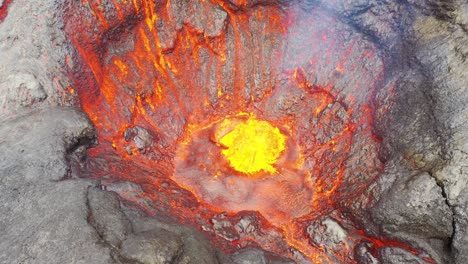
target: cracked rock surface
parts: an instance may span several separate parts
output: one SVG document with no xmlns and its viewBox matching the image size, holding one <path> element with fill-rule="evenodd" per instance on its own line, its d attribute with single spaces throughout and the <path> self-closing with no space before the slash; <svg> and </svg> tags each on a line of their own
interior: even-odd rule
<svg viewBox="0 0 468 264">
<path fill-rule="evenodd" d="M 428 238 L 449 238 L 453 232 L 452 223 L 452 213 L 448 205 L 446 204 L 440 188 L 436 183 L 437 182 L 426 173 L 412 176 L 408 181 L 395 183 L 386 197 L 380 201 L 374 213 L 375 220 L 380 222 L 384 231 L 389 233 L 401 231 Z"/>
</svg>

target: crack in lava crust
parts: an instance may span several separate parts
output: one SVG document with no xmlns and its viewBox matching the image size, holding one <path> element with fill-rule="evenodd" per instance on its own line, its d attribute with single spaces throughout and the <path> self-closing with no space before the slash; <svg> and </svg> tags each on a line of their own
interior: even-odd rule
<svg viewBox="0 0 468 264">
<path fill-rule="evenodd" d="M 380 172 L 382 165 L 377 156 L 380 142 L 372 133 L 373 112 L 372 99 L 382 76 L 384 66 L 374 47 L 350 27 L 320 10 L 306 11 L 295 5 L 279 7 L 259 5 L 237 9 L 220 0 L 204 1 L 135 1 L 72 2 L 65 27 L 84 64 L 71 69 L 83 110 L 89 115 L 97 129 L 99 146 L 89 151 L 89 171 L 92 176 L 115 182 L 123 180 L 141 185 L 141 192 L 119 191 L 120 195 L 152 214 L 163 214 L 201 229 L 226 251 L 232 251 L 236 248 L 257 245 L 276 253 L 300 259 L 290 247 L 296 248 L 314 262 L 344 263 L 353 257 L 352 247 L 365 236 L 357 231 L 345 243 L 343 250 L 336 252 L 311 244 L 306 233 L 307 225 L 323 216 L 335 214 L 337 220 L 343 207 L 364 206 L 372 202 L 372 192 L 368 188 Z M 287 137 L 285 150 L 276 163 L 278 173 L 257 178 L 241 177 L 229 167 L 213 140 L 213 133 L 219 120 L 235 116 L 240 112 L 249 112 L 279 128 Z M 247 230 L 231 223 L 245 223 L 246 219 L 255 227 Z M 352 224 L 344 224 L 352 234 Z"/>
</svg>

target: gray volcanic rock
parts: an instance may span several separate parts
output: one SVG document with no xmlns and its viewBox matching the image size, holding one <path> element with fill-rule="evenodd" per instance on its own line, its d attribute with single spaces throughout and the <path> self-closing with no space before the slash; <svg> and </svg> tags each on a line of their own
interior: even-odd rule
<svg viewBox="0 0 468 264">
<path fill-rule="evenodd" d="M 6 77 L 5 80 L 0 83 L 0 91 L 5 94 L 0 100 L 0 111 L 3 113 L 18 111 L 18 107 L 29 107 L 36 103 L 41 102 L 47 98 L 47 95 L 43 89 L 42 85 L 37 81 L 36 77 L 30 74 L 24 73 L 16 73 L 18 74 L 13 74 Z"/>
<path fill-rule="evenodd" d="M 140 211 L 136 211 L 132 208 L 120 205 L 119 199 L 116 193 L 103 190 L 96 188 L 89 188 L 88 195 L 88 204 L 90 209 L 89 222 L 96 230 L 102 240 L 110 250 L 115 261 L 126 263 L 163 264 L 164 263 L 204 263 L 208 264 L 225 263 L 230 263 L 229 259 L 215 249 L 212 243 L 207 240 L 199 233 L 191 228 L 175 224 L 168 224 L 154 217 L 143 217 Z"/>
<path fill-rule="evenodd" d="M 202 234 L 197 231 L 185 226 L 175 224 L 171 224 L 152 218 L 145 218 L 134 216 L 130 217 L 135 234 L 154 234 L 154 244 L 160 243 L 171 236 L 177 241 L 181 240 L 167 248 L 163 248 L 167 257 L 175 257 L 177 254 L 177 263 L 200 263 L 204 264 L 219 263 L 219 260 L 223 258 L 221 253 L 216 250 L 212 243 L 205 238 Z M 143 247 L 142 249 L 148 253 L 141 253 L 143 258 L 155 258 L 154 253 L 147 254 L 149 253 L 148 248 Z"/>
<path fill-rule="evenodd" d="M 411 253 L 405 250 L 400 248 L 388 247 L 383 247 L 379 252 L 379 258 L 381 259 L 381 263 L 384 264 L 398 264 L 402 263 L 415 264 L 422 264 L 427 263 L 427 262 L 417 257 Z"/>
<path fill-rule="evenodd" d="M 55 1 L 43 1 L 39 3 L 25 0 L 18 0 L 7 3 L 8 15 L 0 24 L 0 94 L 0 116 L 7 116 L 35 108 L 48 106 L 69 105 L 76 100 L 63 92 L 72 84 L 65 76 L 67 68 L 73 61 L 67 58 L 74 58 L 74 52 L 67 37 L 63 31 L 63 20 L 59 13 L 66 6 Z"/>
<path fill-rule="evenodd" d="M 466 70 L 468 66 L 468 48 L 466 44 L 468 40 L 468 34 L 464 28 L 465 24 L 457 22 L 465 20 L 459 14 L 466 10 L 466 3 L 462 5 L 462 1 L 449 1 L 448 3 L 455 3 L 449 7 L 458 16 L 454 19 L 450 12 L 445 19 L 440 19 L 431 16 L 427 17 L 423 16 L 417 19 L 414 25 L 416 50 L 415 55 L 417 59 L 425 68 L 432 78 L 434 87 L 430 92 L 434 102 L 434 115 L 439 125 L 439 131 L 445 143 L 445 166 L 434 170 L 433 174 L 442 187 L 446 195 L 447 201 L 454 213 L 454 233 L 452 243 L 455 263 L 466 263 L 468 259 L 468 244 L 465 243 L 468 218 L 466 214 L 467 202 L 465 195 L 468 189 L 468 171 L 466 167 L 468 160 L 468 125 L 466 121 L 468 117 L 468 74 Z"/>
<path fill-rule="evenodd" d="M 122 241 L 126 239 L 131 230 L 130 222 L 126 217 L 121 210 L 117 194 L 113 192 L 102 191 L 97 188 L 89 188 L 87 197 L 90 211 L 89 220 L 96 230 L 102 239 L 112 246 L 117 248 L 121 246 Z"/>
<path fill-rule="evenodd" d="M 468 231 L 468 193 L 465 191 L 459 198 L 459 205 L 454 208 L 454 214 L 455 218 L 454 222 L 455 230 L 453 238 L 453 243 L 452 245 L 454 256 L 456 263 L 468 263 L 468 235 L 467 237 Z"/>
<path fill-rule="evenodd" d="M 354 256 L 356 260 L 359 264 L 380 264 L 380 261 L 375 257 L 374 257 L 370 251 L 369 247 L 369 243 L 364 242 L 360 242 L 355 248 L 355 256 Z"/>
<path fill-rule="evenodd" d="M 413 5 L 420 9 L 423 14 L 438 17 L 442 19 L 449 19 L 454 17 L 456 12 L 464 2 L 463 0 L 447 0 L 443 1 L 433 0 L 420 1 L 416 0 L 409 0 L 408 2 Z"/>
<path fill-rule="evenodd" d="M 388 194 L 379 203 L 376 210 L 374 210 L 374 217 L 376 221 L 380 223 L 385 232 L 405 232 L 428 238 L 437 238 L 448 239 L 452 234 L 452 213 L 442 194 L 441 188 L 437 185 L 435 180 L 426 173 L 415 175 L 405 182 L 398 182 L 393 186 Z"/>
<path fill-rule="evenodd" d="M 227 13 L 216 5 L 205 2 L 188 0 L 182 1 L 176 1 L 171 1 L 176 20 L 176 29 L 180 30 L 184 23 L 192 26 L 198 31 L 205 34 L 209 37 L 214 37 L 219 36 L 225 27 L 225 21 L 227 18 Z"/>
<path fill-rule="evenodd" d="M 91 181 L 79 181 L 67 178 L 68 170 L 66 159 L 75 146 L 87 141 L 93 136 L 93 129 L 85 116 L 73 109 L 50 109 L 37 112 L 32 112 L 25 116 L 3 120 L 0 126 L 1 141 L 0 148 L 0 229 L 0 263 L 113 263 L 108 249 L 96 243 L 101 241 L 95 230 L 87 223 L 88 209 L 86 204 L 88 187 L 95 184 Z"/>
<path fill-rule="evenodd" d="M 89 146 L 94 137 L 94 129 L 85 115 L 75 109 L 48 107 L 70 104 L 74 100 L 62 92 L 71 84 L 64 75 L 64 67 L 67 55 L 74 55 L 63 30 L 60 14 L 61 4 L 54 1 L 45 1 L 37 2 L 17 0 L 8 2 L 8 15 L 0 24 L 0 201 L 0 263 L 114 263 L 109 250 L 102 243 L 96 231 L 88 222 L 87 189 L 97 184 L 93 181 L 72 179 L 68 162 L 76 148 Z"/>
<path fill-rule="evenodd" d="M 400 39 L 402 31 L 409 22 L 410 6 L 398 1 L 361 0 L 355 1 L 329 1 L 326 0 L 320 1 L 320 5 L 330 10 L 339 14 L 345 19 L 347 23 L 351 24 L 359 28 L 359 30 L 370 37 L 384 47 L 391 47 L 397 43 Z"/>
<path fill-rule="evenodd" d="M 174 263 L 181 255 L 183 251 L 183 243 L 181 238 L 169 232 L 160 229 L 156 234 L 149 233 L 141 234 L 137 236 L 132 236 L 125 240 L 123 244 L 120 253 L 124 258 L 135 261 L 139 263 L 150 264 L 165 264 Z"/>
<path fill-rule="evenodd" d="M 19 185 L 38 182 L 51 181 L 59 181 L 65 179 L 69 176 L 69 166 L 66 161 L 67 157 L 74 149 L 80 145 L 90 143 L 94 137 L 94 129 L 85 115 L 74 109 L 68 108 L 53 108 L 38 111 L 30 112 L 26 115 L 7 119 L 3 119 L 0 128 L 0 134 L 2 137 L 0 148 L 1 157 L 0 158 L 2 174 L 2 183 Z"/>
<path fill-rule="evenodd" d="M 231 256 L 233 264 L 291 264 L 295 262 L 286 258 L 283 258 L 262 250 L 254 248 L 247 248 L 234 253 Z"/>
<path fill-rule="evenodd" d="M 387 148 L 386 157 L 402 161 L 400 165 L 412 170 L 408 175 L 400 174 L 391 190 L 383 193 L 379 206 L 374 212 L 378 222 L 383 223 L 384 230 L 403 231 L 413 233 L 412 237 L 424 236 L 441 255 L 445 255 L 445 263 L 466 263 L 468 252 L 466 240 L 467 220 L 466 215 L 466 201 L 463 197 L 468 185 L 465 167 L 467 160 L 467 104 L 468 100 L 467 91 L 468 75 L 466 71 L 468 65 L 466 59 L 468 52 L 466 45 L 468 36 L 464 29 L 466 19 L 465 4 L 460 1 L 408 1 L 416 7 L 413 25 L 408 30 L 408 37 L 403 44 L 403 53 L 409 64 L 398 62 L 401 66 L 409 68 L 407 75 L 397 87 L 401 87 L 396 94 L 398 98 L 394 108 L 394 121 L 385 121 L 380 127 L 387 127 L 384 139 Z M 438 236 L 442 239 L 443 246 L 431 239 Z M 396 263 L 403 263 L 405 260 L 395 256 Z M 409 175 L 419 175 L 416 181 Z M 413 191 L 422 195 L 407 195 Z M 419 174 L 422 170 L 429 174 Z M 447 249 L 451 244 L 451 251 Z"/>
<path fill-rule="evenodd" d="M 260 250 L 256 249 L 245 249 L 240 251 L 233 254 L 232 257 L 234 263 L 237 264 L 268 264 L 267 259 L 264 252 Z"/>
<path fill-rule="evenodd" d="M 116 194 L 96 188 L 97 182 L 70 177 L 68 160 L 78 146 L 89 144 L 94 136 L 94 130 L 86 117 L 75 110 L 66 108 L 51 108 L 4 120 L 0 128 L 0 132 L 3 136 L 0 142 L 0 196 L 0 230 L 0 263 L 119 263 L 128 261 L 142 263 L 182 263 L 218 263 L 218 256 L 222 256 L 201 234 L 189 228 L 177 225 L 169 225 L 150 218 L 133 222 L 133 234 L 131 223 L 123 212 Z"/>
<path fill-rule="evenodd" d="M 340 249 L 348 236 L 346 231 L 336 220 L 327 217 L 323 220 L 314 222 L 307 227 L 307 232 L 311 240 L 311 242 L 315 244 L 320 247 L 331 248 L 329 249 L 335 250 Z"/>
<path fill-rule="evenodd" d="M 87 222 L 86 192 L 88 187 L 93 185 L 92 182 L 80 181 L 71 181 L 31 183 L 18 186 L 4 185 L 0 188 L 0 198 L 2 202 L 0 206 L 1 217 L 0 222 L 0 263 L 114 263 L 107 248 L 99 244 L 100 239 L 95 231 Z"/>
</svg>

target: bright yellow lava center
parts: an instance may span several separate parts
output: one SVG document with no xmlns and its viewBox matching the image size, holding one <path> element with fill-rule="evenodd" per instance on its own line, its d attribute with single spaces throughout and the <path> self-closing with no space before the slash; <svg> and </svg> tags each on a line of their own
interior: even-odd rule
<svg viewBox="0 0 468 264">
<path fill-rule="evenodd" d="M 221 153 L 229 160 L 231 166 L 237 171 L 249 174 L 253 174 L 262 171 L 273 173 L 277 171 L 272 165 L 276 163 L 281 153 L 285 148 L 286 136 L 282 134 L 278 128 L 273 126 L 266 121 L 261 121 L 254 118 L 256 117 L 250 117 L 249 119 L 240 123 L 235 125 L 231 131 L 223 136 L 219 142 L 226 147 Z"/>
</svg>

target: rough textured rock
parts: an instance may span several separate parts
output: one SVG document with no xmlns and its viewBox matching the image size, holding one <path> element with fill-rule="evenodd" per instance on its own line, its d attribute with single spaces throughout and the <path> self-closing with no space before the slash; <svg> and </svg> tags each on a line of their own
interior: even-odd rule
<svg viewBox="0 0 468 264">
<path fill-rule="evenodd" d="M 2 155 L 0 158 L 2 172 L 2 183 L 6 185 L 9 184 L 25 184 L 30 182 L 45 181 L 57 181 L 65 179 L 69 176 L 69 167 L 66 161 L 67 156 L 79 145 L 88 143 L 92 141 L 94 136 L 94 129 L 89 121 L 84 114 L 69 108 L 54 108 L 38 111 L 30 112 L 25 115 L 2 120 L 2 125 L 0 129 L 2 137 L 0 148 Z"/>
<path fill-rule="evenodd" d="M 0 263 L 113 263 L 107 248 L 99 245 L 100 238 L 87 221 L 88 212 L 86 195 L 88 187 L 96 184 L 91 181 L 67 179 L 68 168 L 66 159 L 75 146 L 93 136 L 93 129 L 85 116 L 72 109 L 50 109 L 37 112 L 32 112 L 25 116 L 4 120 L 0 126 L 0 132 L 2 136 L 0 143 L 0 200 L 0 230 Z"/>
<path fill-rule="evenodd" d="M 245 249 L 240 251 L 233 254 L 232 257 L 233 262 L 237 264 L 268 264 L 267 259 L 264 252 L 260 250 L 256 249 Z"/>
<path fill-rule="evenodd" d="M 180 258 L 183 248 L 183 243 L 181 238 L 167 231 L 160 230 L 156 233 L 147 233 L 136 236 L 132 236 L 125 240 L 123 244 L 120 253 L 124 258 L 140 263 L 149 264 L 163 264 L 176 263 L 177 259 Z"/>
<path fill-rule="evenodd" d="M 380 262 L 377 258 L 373 256 L 370 250 L 368 243 L 364 242 L 361 242 L 356 246 L 354 250 L 355 255 L 354 256 L 356 260 L 359 264 L 380 264 Z"/>
<path fill-rule="evenodd" d="M 392 187 L 390 191 L 380 203 L 374 213 L 374 217 L 381 225 L 385 232 L 405 232 L 428 238 L 435 238 L 448 239 L 452 234 L 452 213 L 443 196 L 441 188 L 437 185 L 435 179 L 431 177 L 427 174 L 419 174 L 415 175 L 405 182 L 398 182 Z"/>
<path fill-rule="evenodd" d="M 405 216 L 401 215 L 406 205 L 416 204 L 406 201 L 399 196 L 406 193 L 401 182 L 393 184 L 395 191 L 388 191 L 389 196 L 384 194 L 380 204 L 388 207 L 392 199 L 401 200 L 401 204 L 394 203 L 394 208 L 400 207 L 397 214 L 380 214 L 386 224 L 399 222 L 409 224 L 408 220 L 420 213 L 432 219 L 424 223 L 429 223 L 435 234 L 443 235 L 445 243 L 452 243 L 452 252 L 433 242 L 433 247 L 446 256 L 446 263 L 465 263 L 468 250 L 460 232 L 466 231 L 466 214 L 462 213 L 465 207 L 465 202 L 461 195 L 467 186 L 466 172 L 463 168 L 466 163 L 466 127 L 467 107 L 466 84 L 468 79 L 466 72 L 467 63 L 466 58 L 467 50 L 465 45 L 467 37 L 464 27 L 465 23 L 465 4 L 461 1 L 409 1 L 414 7 L 415 16 L 411 26 L 406 30 L 408 37 L 403 43 L 405 49 L 403 58 L 409 59 L 407 65 L 400 60 L 398 64 L 408 68 L 407 75 L 397 82 L 397 99 L 392 111 L 397 111 L 393 122 L 388 121 L 384 124 L 376 127 L 388 127 L 384 142 L 388 147 L 387 158 L 395 158 L 403 160 L 400 164 L 413 171 L 409 175 L 428 170 L 429 174 L 425 176 L 427 183 L 421 183 L 429 192 L 429 187 L 437 193 L 430 196 L 423 195 L 419 205 L 429 202 L 432 207 L 435 203 L 439 204 L 438 214 L 431 210 L 425 212 L 417 209 Z M 431 236 L 431 233 L 411 226 L 412 231 L 419 230 L 417 235 Z M 396 178 L 408 180 L 408 175 L 401 175 Z M 430 197 L 438 197 L 436 201 L 426 200 Z M 411 183 L 413 189 L 422 189 Z M 453 223 L 449 220 L 453 214 Z M 413 232 L 407 228 L 406 232 Z M 425 225 L 419 222 L 420 227 Z M 451 254 L 455 259 L 450 259 Z M 427 178 L 432 176 L 434 180 Z"/>
<path fill-rule="evenodd" d="M 402 263 L 413 264 L 422 264 L 427 262 L 417 257 L 413 254 L 400 248 L 387 247 L 383 247 L 379 252 L 379 260 L 380 258 L 382 264 L 398 264 Z"/>
<path fill-rule="evenodd" d="M 134 201 L 139 201 L 141 206 L 144 208 L 151 208 L 151 204 L 150 199 L 141 196 L 144 194 L 144 193 L 140 185 L 127 181 L 121 181 L 117 182 L 105 183 L 106 189 L 108 191 L 109 191 L 121 194 L 125 194 L 123 198 L 129 200 Z M 141 217 L 143 215 L 141 214 L 136 214 Z"/>
<path fill-rule="evenodd" d="M 172 245 L 170 249 L 166 250 L 174 253 L 179 252 L 177 259 L 178 263 L 199 263 L 204 264 L 219 263 L 217 250 L 213 246 L 201 233 L 190 228 L 175 224 L 171 224 L 156 219 L 131 217 L 129 218 L 132 220 L 134 232 L 137 234 L 149 233 L 162 234 L 170 233 L 172 237 L 177 237 L 174 239 L 182 241 L 182 247 L 181 251 L 176 250 L 176 245 L 180 245 L 179 243 Z M 159 237 L 159 241 L 166 239 L 165 237 Z M 171 254 L 167 255 L 171 257 Z"/>
<path fill-rule="evenodd" d="M 462 0 L 449 0 L 445 1 L 429 0 L 425 1 L 409 0 L 408 2 L 413 5 L 417 7 L 423 14 L 428 15 L 432 15 L 442 19 L 450 19 L 454 17 L 456 12 L 460 7 L 464 1 Z"/>
<path fill-rule="evenodd" d="M 433 174 L 443 188 L 448 202 L 454 213 L 454 234 L 452 243 L 454 251 L 455 263 L 466 263 L 468 254 L 468 245 L 464 241 L 467 219 L 466 214 L 462 213 L 466 207 L 466 200 L 463 196 L 467 189 L 467 174 L 466 165 L 468 158 L 467 154 L 468 147 L 467 143 L 468 136 L 467 132 L 468 102 L 467 88 L 468 76 L 466 69 L 468 65 L 466 58 L 468 54 L 468 49 L 466 45 L 468 37 L 464 24 L 456 21 L 464 21 L 463 14 L 467 4 L 462 1 L 448 1 L 445 8 L 434 11 L 436 16 L 421 16 L 414 22 L 415 45 L 417 46 L 415 54 L 418 61 L 424 66 L 432 80 L 434 87 L 431 91 L 431 97 L 434 101 L 434 115 L 440 126 L 441 135 L 445 142 L 446 154 L 446 163 L 444 167 L 434 170 Z M 445 15 L 436 14 L 442 10 L 449 10 Z M 458 18 L 453 18 L 456 13 Z"/>
<path fill-rule="evenodd" d="M 139 152 L 144 153 L 151 150 L 151 148 L 154 144 L 155 143 L 152 143 L 156 141 L 150 132 L 144 128 L 137 126 L 135 127 L 126 129 L 124 133 L 124 137 L 127 142 L 130 141 L 134 144 L 134 148 L 139 151 Z M 132 155 L 133 151 L 131 144 L 126 147 L 128 153 Z"/>
<path fill-rule="evenodd" d="M 8 10 L 8 15 L 0 24 L 0 91 L 3 95 L 0 100 L 0 116 L 13 114 L 33 108 L 42 107 L 50 105 L 56 106 L 70 103 L 74 101 L 73 97 L 64 93 L 70 86 L 70 81 L 65 77 L 66 67 L 66 61 L 71 62 L 66 56 L 72 57 L 74 53 L 63 31 L 63 21 L 59 11 L 65 7 L 54 1 L 43 1 L 39 4 L 28 1 L 19 0 L 9 2 L 7 6 Z"/>
<path fill-rule="evenodd" d="M 358 27 L 360 31 L 367 35 L 380 45 L 387 47 L 391 47 L 399 42 L 404 29 L 410 22 L 409 14 L 410 10 L 409 6 L 397 1 L 392 1 L 361 0 L 357 1 L 320 1 L 320 5 L 330 10 L 339 14 L 346 22 Z"/>
<path fill-rule="evenodd" d="M 218 257 L 223 256 L 215 250 L 212 244 L 195 231 L 183 226 L 165 224 L 151 218 L 132 223 L 136 232 L 132 233 L 131 223 L 123 212 L 117 194 L 95 187 L 98 183 L 83 179 L 70 178 L 68 159 L 74 149 L 83 144 L 89 144 L 95 135 L 89 121 L 83 114 L 68 108 L 53 108 L 28 113 L 27 115 L 6 119 L 0 127 L 0 133 L 4 135 L 0 144 L 0 197 L 3 201 L 0 205 L 0 229 L 0 263 L 114 263 L 124 261 L 136 261 L 140 263 L 181 263 L 218 263 Z"/>
<path fill-rule="evenodd" d="M 330 249 L 335 250 L 341 247 L 343 242 L 347 239 L 348 235 L 346 230 L 335 220 L 328 217 L 321 221 L 317 221 L 313 223 L 307 227 L 307 232 L 311 240 L 311 242 L 315 244 L 320 247 L 325 247 Z"/>
<path fill-rule="evenodd" d="M 247 248 L 234 253 L 231 257 L 234 264 L 290 264 L 294 263 L 292 260 L 286 259 L 264 251 L 259 249 L 251 248 Z"/>
<path fill-rule="evenodd" d="M 380 132 L 383 138 L 383 149 L 382 158 L 388 161 L 394 159 L 398 160 L 401 165 L 415 171 L 420 170 L 427 171 L 439 166 L 443 163 L 443 148 L 440 135 L 438 133 L 437 122 L 433 114 L 433 105 L 427 92 L 426 88 L 431 86 L 431 83 L 425 80 L 424 75 L 418 70 L 418 66 L 408 62 L 399 62 L 396 66 L 405 69 L 404 73 L 397 73 L 397 79 L 394 84 L 395 96 L 393 106 L 381 119 L 377 119 L 377 125 L 376 130 Z"/>
<path fill-rule="evenodd" d="M 141 211 L 131 206 L 122 206 L 116 193 L 98 188 L 90 188 L 88 192 L 88 202 L 90 210 L 89 221 L 102 239 L 110 249 L 114 260 L 123 262 L 151 264 L 176 263 L 204 263 L 208 264 L 225 263 L 230 263 L 229 257 L 216 250 L 212 244 L 198 232 L 189 227 L 175 224 L 170 224 L 156 217 L 145 217 Z M 122 182 L 113 185 L 107 190 L 124 188 L 128 191 L 134 190 L 134 186 Z"/>
<path fill-rule="evenodd" d="M 0 207 L 1 216 L 0 221 L 0 227 L 2 231 L 0 235 L 0 263 L 113 263 L 109 250 L 98 243 L 100 239 L 93 228 L 87 223 L 86 191 L 88 187 L 93 186 L 91 182 L 62 181 L 57 183 L 47 182 L 14 186 L 8 185 L 0 187 L 2 203 Z"/>
<path fill-rule="evenodd" d="M 0 85 L 0 91 L 6 95 L 1 98 L 0 105 L 0 113 L 4 114 L 10 112 L 8 113 L 13 113 L 18 110 L 19 107 L 29 107 L 36 103 L 41 102 L 47 98 L 47 95 L 43 89 L 42 85 L 37 81 L 36 77 L 30 74 L 22 73 L 18 73 L 7 76 L 4 81 Z"/>
<path fill-rule="evenodd" d="M 87 196 L 90 211 L 89 220 L 103 240 L 114 247 L 120 247 L 121 243 L 125 240 L 130 232 L 131 227 L 129 221 L 121 210 L 117 194 L 112 192 L 102 191 L 96 188 L 89 188 Z"/>
<path fill-rule="evenodd" d="M 455 216 L 454 226 L 455 230 L 453 238 L 453 243 L 452 245 L 454 253 L 454 256 L 456 263 L 468 263 L 468 237 L 465 235 L 468 234 L 468 196 L 465 191 L 461 196 L 459 205 L 454 208 L 454 218 Z"/>
<path fill-rule="evenodd" d="M 179 31 L 184 23 L 193 26 L 193 28 L 209 37 L 215 37 L 220 35 L 225 26 L 225 21 L 227 18 L 227 13 L 223 10 L 216 6 L 208 3 L 197 1 L 172 1 L 174 16 L 176 19 L 176 29 Z"/>
</svg>

